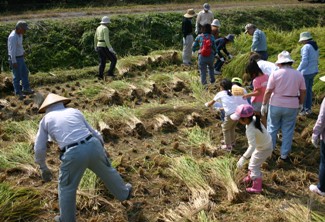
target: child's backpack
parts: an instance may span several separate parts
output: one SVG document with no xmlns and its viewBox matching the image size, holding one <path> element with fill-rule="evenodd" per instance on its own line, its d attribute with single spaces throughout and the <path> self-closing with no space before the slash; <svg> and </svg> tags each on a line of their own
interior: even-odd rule
<svg viewBox="0 0 325 222">
<path fill-rule="evenodd" d="M 203 39 L 202 45 L 200 51 L 201 55 L 205 57 L 209 57 L 211 54 L 212 48 L 211 35 L 208 35 L 206 38 L 204 34 L 201 34 Z"/>
</svg>

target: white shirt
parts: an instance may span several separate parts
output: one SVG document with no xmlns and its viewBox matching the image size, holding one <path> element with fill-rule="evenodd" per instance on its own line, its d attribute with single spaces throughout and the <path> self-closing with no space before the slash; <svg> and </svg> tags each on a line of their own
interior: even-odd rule
<svg viewBox="0 0 325 222">
<path fill-rule="evenodd" d="M 34 147 L 35 153 L 35 162 L 39 164 L 41 167 L 45 165 L 45 161 L 46 153 L 47 146 L 46 146 L 49 136 L 53 141 L 57 142 L 59 147 L 62 149 L 66 146 L 73 143 L 80 141 L 86 138 L 90 134 L 99 139 L 103 144 L 103 139 L 99 132 L 95 130 L 88 124 L 83 115 L 79 110 L 71 108 L 65 108 L 62 102 L 49 106 L 46 111 L 46 115 L 42 119 L 39 124 L 39 129 L 36 138 Z"/>
<path fill-rule="evenodd" d="M 270 150 L 272 150 L 272 139 L 270 135 L 267 131 L 262 123 L 261 122 L 261 127 L 263 131 L 263 133 L 258 129 L 254 126 L 256 119 L 257 118 L 253 117 L 253 121 L 248 125 L 246 125 L 246 136 L 248 140 L 248 147 L 246 151 L 243 156 L 246 158 L 250 158 L 255 149 L 259 151 Z"/>
<path fill-rule="evenodd" d="M 279 67 L 274 63 L 267 61 L 263 60 L 259 60 L 258 62 L 257 60 L 257 63 L 260 69 L 261 69 L 263 73 L 269 75 L 269 76 L 275 71 L 279 69 Z"/>
<path fill-rule="evenodd" d="M 8 54 L 11 58 L 11 62 L 14 64 L 17 63 L 16 58 L 16 56 L 20 56 L 24 55 L 24 50 L 22 42 L 23 42 L 23 35 L 18 35 L 14 29 L 10 34 L 8 38 Z"/>
<path fill-rule="evenodd" d="M 217 93 L 213 100 L 216 102 L 220 102 L 222 105 L 224 109 L 225 113 L 227 116 L 232 114 L 236 111 L 237 105 L 235 101 L 235 100 L 234 96 L 230 96 L 228 95 L 226 90 L 224 90 Z"/>
<path fill-rule="evenodd" d="M 198 32 L 199 30 L 199 25 L 203 26 L 203 25 L 207 24 L 211 24 L 214 18 L 214 16 L 212 12 L 210 10 L 206 12 L 206 11 L 203 10 L 199 12 L 197 16 L 196 23 L 196 27 L 195 31 Z"/>
</svg>

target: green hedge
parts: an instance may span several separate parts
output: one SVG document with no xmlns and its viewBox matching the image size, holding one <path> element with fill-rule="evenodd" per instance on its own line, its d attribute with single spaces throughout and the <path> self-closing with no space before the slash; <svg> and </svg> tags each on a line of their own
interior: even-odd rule
<svg viewBox="0 0 325 222">
<path fill-rule="evenodd" d="M 93 37 L 95 30 L 99 23 L 100 18 L 75 18 L 77 19 L 56 20 L 28 21 L 31 28 L 25 36 L 24 43 L 24 47 L 29 54 L 25 57 L 31 72 L 46 71 L 57 68 L 79 68 L 96 65 L 98 61 L 97 55 L 94 51 L 93 46 Z M 149 14 L 121 15 L 112 17 L 112 22 L 109 27 L 111 42 L 113 47 L 119 56 L 134 55 L 144 55 L 153 50 L 158 50 L 170 48 L 181 49 L 182 34 L 181 33 L 181 23 L 183 13 L 160 13 L 158 14 Z M 249 10 L 233 10 L 216 12 L 215 17 L 220 19 L 222 25 L 221 30 L 223 36 L 229 33 L 240 34 L 243 30 L 244 25 L 249 22 L 254 23 L 261 29 L 273 28 L 279 30 L 289 31 L 297 28 L 321 26 L 325 25 L 325 6 L 318 7 L 289 9 Z M 3 69 L 8 71 L 7 54 L 7 38 L 15 23 L 0 24 L 0 58 Z"/>
</svg>

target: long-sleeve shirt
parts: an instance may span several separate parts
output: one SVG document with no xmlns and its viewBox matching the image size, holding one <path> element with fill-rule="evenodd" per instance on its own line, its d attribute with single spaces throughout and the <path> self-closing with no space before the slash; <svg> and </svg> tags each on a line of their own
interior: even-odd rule
<svg viewBox="0 0 325 222">
<path fill-rule="evenodd" d="M 255 52 L 262 51 L 267 51 L 267 45 L 266 36 L 264 32 L 258 29 L 257 28 L 254 32 L 252 41 L 251 50 L 251 51 Z"/>
<path fill-rule="evenodd" d="M 205 32 L 205 34 L 201 34 L 197 36 L 194 42 L 192 47 L 192 51 L 194 52 L 200 49 L 201 49 L 201 48 L 203 44 L 203 35 L 204 35 L 205 38 L 211 37 L 210 38 L 212 50 L 212 52 L 210 53 L 215 54 L 216 52 L 216 48 L 215 44 L 213 44 L 215 41 L 215 39 L 213 35 L 211 34 L 206 34 Z M 199 52 L 200 54 L 200 51 Z"/>
<path fill-rule="evenodd" d="M 318 68 L 319 52 L 318 47 L 315 41 L 308 41 L 301 49 L 301 61 L 298 68 L 296 69 L 299 71 L 304 75 L 307 75 L 314 74 L 318 73 Z"/>
<path fill-rule="evenodd" d="M 8 37 L 8 54 L 10 57 L 13 64 L 17 63 L 16 57 L 19 56 L 23 56 L 25 51 L 24 52 L 23 43 L 23 35 L 19 34 L 17 34 L 15 30 L 13 30 Z"/>
<path fill-rule="evenodd" d="M 197 16 L 196 23 L 196 27 L 195 31 L 197 32 L 199 31 L 199 27 L 200 25 L 203 26 L 205 24 L 211 24 L 214 18 L 214 16 L 212 12 L 211 11 L 207 11 L 207 12 L 203 10 L 199 12 Z"/>
<path fill-rule="evenodd" d="M 192 23 L 190 18 L 185 18 L 184 16 L 182 23 L 182 29 L 183 37 L 186 38 L 186 36 L 192 34 L 193 30 Z"/>
<path fill-rule="evenodd" d="M 105 47 L 110 48 L 112 47 L 109 40 L 109 30 L 106 25 L 101 25 L 97 27 L 94 37 L 94 47 Z"/>
<path fill-rule="evenodd" d="M 226 48 L 226 40 L 223 36 L 222 38 L 218 38 L 215 42 L 217 52 L 216 50 L 216 52 L 219 56 L 220 58 L 223 57 L 222 52 L 221 54 L 221 49 L 228 57 L 229 55 L 229 53 Z"/>
<path fill-rule="evenodd" d="M 319 113 L 317 120 L 313 129 L 313 134 L 317 135 L 318 136 L 320 135 L 321 140 L 325 141 L 325 98 L 324 98 L 321 105 Z"/>
<path fill-rule="evenodd" d="M 253 121 L 250 124 L 246 125 L 246 135 L 248 142 L 248 147 L 246 151 L 243 156 L 246 158 L 250 158 L 255 149 L 259 151 L 272 150 L 272 139 L 270 135 L 262 124 L 261 125 L 261 126 L 263 133 L 258 129 L 254 126 L 256 119 L 257 118 L 253 117 Z"/>
<path fill-rule="evenodd" d="M 54 141 L 58 143 L 58 146 L 62 149 L 66 146 L 70 144 L 74 143 L 86 138 L 90 134 L 97 138 L 103 143 L 103 139 L 99 132 L 93 129 L 88 123 L 85 119 L 83 115 L 79 110 L 71 108 L 65 108 L 62 102 L 49 106 L 46 111 L 46 114 L 39 123 L 39 127 L 35 142 L 34 148 L 35 154 L 35 162 L 41 166 L 46 166 L 45 162 L 46 152 L 47 146 L 46 145 L 49 137 Z"/>
</svg>

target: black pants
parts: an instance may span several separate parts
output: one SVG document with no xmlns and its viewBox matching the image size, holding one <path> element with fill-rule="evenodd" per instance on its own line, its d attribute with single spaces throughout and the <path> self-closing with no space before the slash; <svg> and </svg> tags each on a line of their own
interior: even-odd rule
<svg viewBox="0 0 325 222">
<path fill-rule="evenodd" d="M 110 65 L 110 67 L 108 71 L 108 76 L 113 76 L 114 74 L 114 70 L 117 62 L 117 58 L 115 54 L 109 51 L 110 50 L 106 47 L 97 47 L 97 51 L 99 56 L 100 61 L 99 68 L 99 78 L 103 78 L 104 74 L 105 66 L 106 68 L 106 63 L 107 59 L 111 62 Z"/>
</svg>

